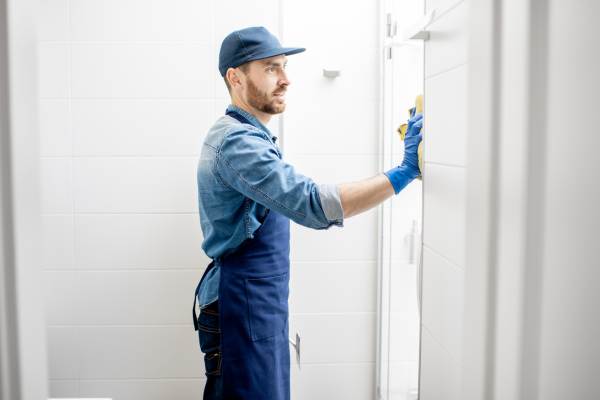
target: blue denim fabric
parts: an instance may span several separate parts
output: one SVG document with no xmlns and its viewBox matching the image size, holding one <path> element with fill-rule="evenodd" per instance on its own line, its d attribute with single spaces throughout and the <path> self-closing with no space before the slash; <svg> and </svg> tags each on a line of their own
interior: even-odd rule
<svg viewBox="0 0 600 400">
<path fill-rule="evenodd" d="M 203 400 L 222 400 L 223 396 L 223 392 L 221 372 L 221 347 L 220 334 L 219 311 L 218 301 L 215 301 L 201 310 L 198 321 L 198 332 L 200 348 L 204 354 L 205 374 L 207 378 L 204 390 Z"/>
<path fill-rule="evenodd" d="M 227 110 L 232 110 L 244 116 L 252 124 L 243 124 L 228 115 L 221 116 L 209 131 L 203 145 L 197 171 L 199 209 L 201 226 L 204 237 L 202 248 L 210 258 L 217 259 L 232 252 L 245 240 L 253 237 L 253 233 L 259 228 L 266 215 L 268 209 L 273 209 L 301 225 L 316 229 L 326 229 L 333 225 L 343 226 L 343 212 L 337 186 L 317 184 L 311 179 L 297 172 L 293 166 L 282 160 L 282 153 L 270 131 L 251 114 L 231 104 Z M 216 300 L 218 296 L 219 268 L 217 263 L 201 285 L 198 299 L 201 307 Z"/>
</svg>

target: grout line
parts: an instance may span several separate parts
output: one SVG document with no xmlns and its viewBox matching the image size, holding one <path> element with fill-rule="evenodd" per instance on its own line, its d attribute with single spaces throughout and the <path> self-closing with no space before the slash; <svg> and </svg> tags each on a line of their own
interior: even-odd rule
<svg viewBox="0 0 600 400">
<path fill-rule="evenodd" d="M 167 324 L 47 324 L 47 328 L 173 328 L 178 327 L 193 328 L 193 324 L 191 323 Z"/>
<path fill-rule="evenodd" d="M 97 378 L 84 378 L 79 380 L 82 382 L 100 382 L 104 381 L 109 382 L 132 382 L 155 381 L 159 380 L 164 381 L 189 381 L 194 380 L 202 381 L 206 380 L 206 377 L 199 376 L 201 377 L 172 377 L 166 378 L 162 377 L 158 378 Z M 74 382 L 78 380 L 74 378 L 50 378 L 49 381 L 52 382 Z"/>
<path fill-rule="evenodd" d="M 162 377 L 154 378 L 150 377 L 140 378 L 132 377 L 134 378 L 88 378 L 80 379 L 80 381 L 84 382 L 119 381 L 119 382 L 124 381 L 134 382 L 141 381 L 154 381 L 158 380 L 165 381 L 178 381 L 201 380 L 206 380 L 206 377 L 167 377 L 169 378 Z M 52 382 L 70 382 L 77 381 L 77 379 L 73 378 L 50 378 L 49 381 Z"/>
<path fill-rule="evenodd" d="M 370 315 L 375 314 L 378 312 L 376 311 L 359 311 L 355 312 L 312 312 L 308 313 L 306 312 L 302 313 L 290 312 L 290 316 L 296 316 L 300 317 L 311 316 L 336 316 L 359 315 Z"/>
<path fill-rule="evenodd" d="M 377 263 L 377 259 L 372 259 L 374 260 L 357 261 L 353 260 L 353 261 L 338 260 L 320 261 L 292 261 L 292 259 L 290 263 L 296 265 L 306 265 L 317 266 L 317 264 L 354 264 L 358 265 L 369 264 L 375 264 Z"/>
<path fill-rule="evenodd" d="M 85 45 L 117 45 L 121 46 L 134 45 L 171 45 L 197 47 L 211 47 L 210 42 L 204 41 L 167 40 L 38 40 L 38 44 L 62 44 Z"/>
<path fill-rule="evenodd" d="M 66 155 L 62 156 L 58 155 L 54 156 L 41 156 L 40 159 L 141 159 L 145 158 L 152 159 L 176 159 L 174 160 L 188 159 L 188 161 L 193 160 L 197 160 L 200 154 L 191 154 L 189 155 Z"/>
<path fill-rule="evenodd" d="M 207 268 L 205 267 L 166 267 L 146 267 L 136 268 L 132 267 L 120 268 L 113 267 L 105 268 L 86 268 L 77 267 L 69 268 L 49 267 L 44 269 L 45 272 L 77 272 L 81 273 L 92 272 L 108 272 L 106 273 L 115 272 L 193 272 L 201 272 Z"/>
<path fill-rule="evenodd" d="M 326 362 L 302 362 L 301 365 L 304 366 L 308 365 L 313 366 L 333 366 L 331 367 L 338 366 L 369 366 L 374 365 L 377 363 L 374 361 L 365 361 L 361 362 L 340 362 L 336 363 Z"/>
<path fill-rule="evenodd" d="M 167 97 L 111 97 L 89 96 L 68 97 L 52 96 L 39 96 L 40 100 L 67 100 L 71 99 L 76 100 L 99 100 L 122 101 L 138 100 L 141 101 L 162 101 L 166 100 L 179 101 L 185 100 L 194 101 L 202 100 L 203 101 L 227 100 L 227 99 L 212 97 L 171 97 L 173 96 Z"/>
<path fill-rule="evenodd" d="M 294 259 L 290 259 L 290 264 L 304 263 L 321 264 L 326 263 L 324 264 L 331 263 L 357 263 L 355 264 L 362 263 L 376 263 L 376 260 L 369 259 L 367 260 L 355 260 L 357 259 L 349 260 L 334 260 L 326 261 L 316 260 L 294 261 Z"/>
<path fill-rule="evenodd" d="M 72 52 L 72 15 L 72 0 L 67 0 L 68 43 L 68 96 L 67 100 L 68 118 L 68 127 L 70 134 L 71 148 L 70 155 L 71 167 L 70 171 L 71 181 L 72 211 L 72 226 L 73 232 L 72 243 L 73 247 L 72 252 L 72 263 L 76 263 L 77 250 L 76 241 L 77 233 L 76 229 L 75 212 L 76 207 L 75 196 L 75 176 L 73 155 L 75 148 L 75 136 L 73 127 L 72 106 L 72 88 L 73 76 L 72 71 L 73 67 Z M 80 373 L 83 362 L 80 348 L 77 348 L 77 394 L 80 395 Z M 76 273 L 75 278 L 76 283 L 78 284 L 79 273 Z M 48 325 L 45 326 L 47 330 Z"/>
<path fill-rule="evenodd" d="M 196 212 L 183 212 L 167 211 L 163 212 L 159 211 L 147 212 L 130 212 L 122 211 L 124 212 L 106 211 L 107 212 L 100 211 L 95 212 L 75 212 L 74 215 L 79 216 L 95 216 L 100 215 L 104 216 L 115 215 L 192 215 L 196 216 L 199 214 Z M 41 216 L 68 216 L 73 215 L 70 213 L 42 213 Z"/>
</svg>

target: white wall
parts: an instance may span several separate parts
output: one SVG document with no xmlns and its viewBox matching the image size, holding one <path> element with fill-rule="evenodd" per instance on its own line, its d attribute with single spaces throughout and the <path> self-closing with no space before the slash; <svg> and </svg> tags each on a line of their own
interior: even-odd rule
<svg viewBox="0 0 600 400">
<path fill-rule="evenodd" d="M 458 399 L 460 394 L 462 351 L 463 296 L 465 268 L 465 258 L 466 136 L 467 101 L 466 96 L 467 56 L 467 1 L 446 0 L 435 1 L 425 0 L 426 12 L 436 11 L 435 21 L 426 29 L 430 32 L 430 40 L 425 43 L 425 71 L 424 174 L 424 195 L 422 305 L 420 399 L 425 400 Z"/>
<path fill-rule="evenodd" d="M 378 3 L 366 0 L 351 2 L 330 0 L 318 3 L 283 2 L 283 39 L 287 44 L 306 46 L 307 52 L 289 58 L 288 70 L 291 81 L 284 123 L 284 156 L 302 172 L 320 182 L 337 183 L 365 178 L 377 174 L 378 156 L 379 68 Z M 300 333 L 302 342 L 302 369 L 292 365 L 292 397 L 300 399 L 372 399 L 375 391 L 376 329 L 377 211 L 374 210 L 346 221 L 344 229 L 332 228 L 326 231 L 315 231 L 292 225 L 292 253 L 290 334 Z M 333 81 L 322 76 L 324 69 L 341 69 L 342 75 Z"/>
<path fill-rule="evenodd" d="M 217 70 L 217 54 L 222 38 L 232 30 L 249 25 L 266 25 L 273 33 L 283 33 L 283 43 L 308 47 L 308 52 L 290 58 L 289 67 L 292 83 L 285 120 L 284 149 L 287 158 L 306 174 L 322 182 L 338 182 L 367 177 L 377 172 L 377 11 L 375 2 L 321 2 L 318 8 L 289 2 L 282 10 L 279 0 L 232 2 L 177 0 L 130 1 L 43 0 L 39 39 L 44 249 L 51 396 L 102 396 L 124 399 L 200 398 L 204 380 L 202 359 L 189 315 L 194 288 L 208 261 L 200 249 L 201 235 L 197 213 L 195 169 L 203 135 L 228 103 L 227 93 Z M 291 332 L 302 336 L 302 371 L 293 366 L 293 398 L 369 398 L 374 392 L 376 265 L 376 212 L 348 220 L 345 228 L 320 233 L 293 226 L 292 259 Z M 321 76 L 327 54 L 343 67 L 343 77 L 333 83 Z M 366 62 L 356 62 L 356 54 L 366 54 Z M 330 18 L 343 7 L 344 18 Z M 355 29 L 356 21 L 363 21 L 361 29 Z M 278 132 L 278 119 L 271 126 Z"/>
</svg>

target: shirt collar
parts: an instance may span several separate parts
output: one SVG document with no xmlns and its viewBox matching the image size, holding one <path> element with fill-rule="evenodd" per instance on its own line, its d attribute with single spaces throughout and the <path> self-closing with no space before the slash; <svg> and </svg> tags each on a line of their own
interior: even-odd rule
<svg viewBox="0 0 600 400">
<path fill-rule="evenodd" d="M 233 111 L 238 113 L 245 117 L 253 126 L 264 131 L 271 137 L 273 141 L 277 141 L 277 137 L 272 134 L 268 128 L 264 125 L 252 114 L 244 110 L 243 109 L 232 104 L 227 107 L 226 112 Z"/>
</svg>

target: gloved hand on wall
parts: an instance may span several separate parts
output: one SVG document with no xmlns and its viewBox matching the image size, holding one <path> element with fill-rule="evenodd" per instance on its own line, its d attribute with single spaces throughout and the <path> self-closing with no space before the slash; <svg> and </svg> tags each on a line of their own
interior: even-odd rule
<svg viewBox="0 0 600 400">
<path fill-rule="evenodd" d="M 420 175 L 418 152 L 418 148 L 422 138 L 421 132 L 423 117 L 423 113 L 417 113 L 409 119 L 405 138 L 404 139 L 405 146 L 404 157 L 402 164 L 384 173 L 386 174 L 392 185 L 396 194 L 397 194 L 413 180 Z"/>
</svg>

